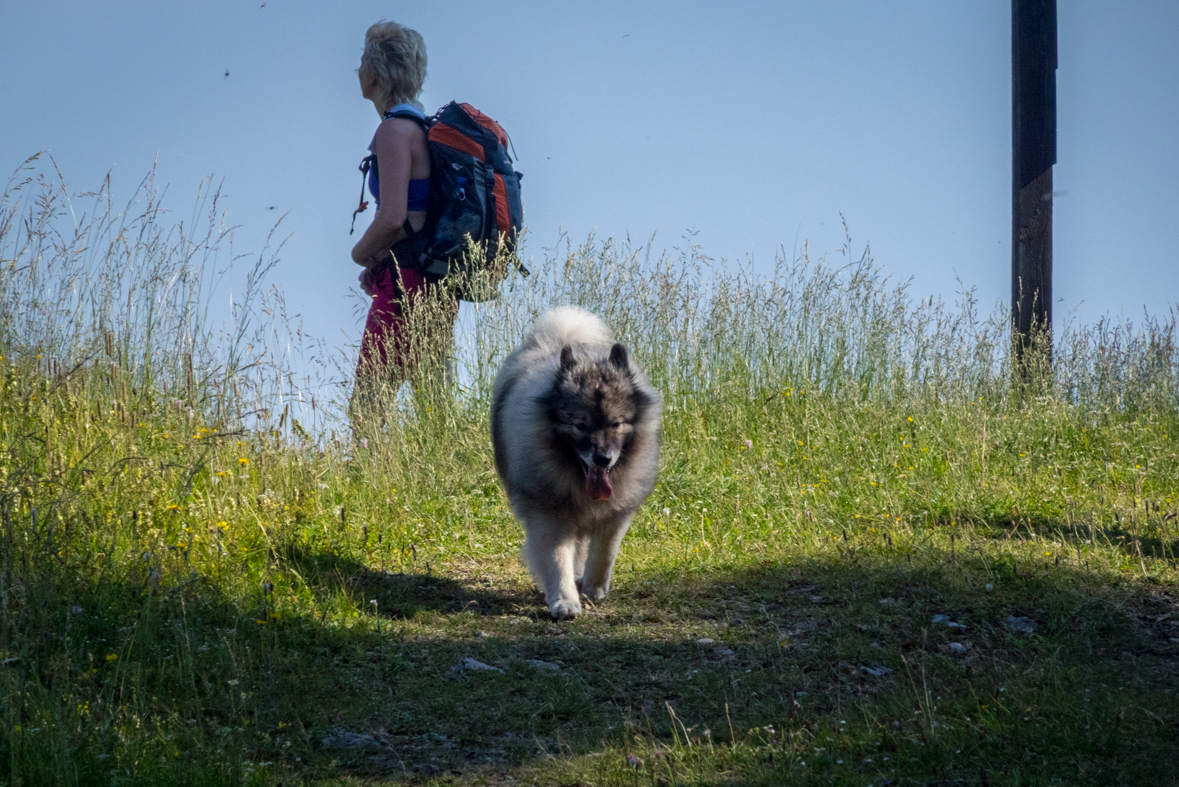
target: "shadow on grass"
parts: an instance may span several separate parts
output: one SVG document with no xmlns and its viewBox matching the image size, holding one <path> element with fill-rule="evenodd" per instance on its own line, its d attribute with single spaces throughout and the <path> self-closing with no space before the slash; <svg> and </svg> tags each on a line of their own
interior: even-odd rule
<svg viewBox="0 0 1179 787">
<path fill-rule="evenodd" d="M 505 590 L 474 586 L 432 571 L 390 572 L 372 568 L 354 558 L 330 551 L 315 550 L 303 545 L 293 545 L 284 550 L 283 560 L 296 570 L 321 601 L 331 595 L 342 594 L 362 608 L 376 600 L 375 611 L 381 617 L 396 620 L 411 619 L 423 613 L 447 613 L 466 612 L 486 616 L 503 615 L 529 609 L 540 596 L 525 589 Z"/>
<path fill-rule="evenodd" d="M 549 757 L 637 746 L 635 734 L 651 741 L 752 739 L 757 728 L 775 727 L 751 772 L 784 777 L 803 759 L 816 779 L 857 772 L 869 780 L 915 778 L 931 783 L 1041 780 L 1060 777 L 1079 783 L 1162 783 L 1168 760 L 1179 755 L 1173 730 L 1179 722 L 1174 686 L 1179 673 L 1179 604 L 1171 589 L 1133 583 L 1111 588 L 1073 565 L 1053 566 L 1026 576 L 1005 573 L 1003 560 L 978 554 L 951 557 L 848 550 L 819 559 L 730 570 L 620 576 L 613 597 L 577 621 L 559 624 L 519 614 L 544 612 L 530 587 L 485 594 L 449 580 L 440 596 L 389 602 L 434 613 L 389 630 L 321 629 L 314 620 L 289 623 L 286 635 L 330 646 L 333 659 L 293 671 L 294 681 L 276 692 L 301 698 L 269 717 L 307 730 L 302 763 L 334 763 L 360 776 L 532 767 Z M 475 612 L 465 600 L 487 595 L 487 611 Z M 493 669 L 455 669 L 468 657 Z M 341 733 L 361 736 L 361 745 L 342 744 Z M 302 659 L 293 648 L 281 658 Z"/>
<path fill-rule="evenodd" d="M 1073 551 L 1094 544 L 1107 546 L 1129 557 L 1167 560 L 1174 568 L 1179 557 L 1179 520 L 1172 513 L 1162 514 L 1156 511 L 1139 521 L 1114 515 L 1115 525 L 1094 525 L 1083 519 L 1022 516 L 996 519 L 979 524 L 980 532 L 985 532 L 995 538 L 1037 538 L 1058 539 L 1071 547 Z"/>
<path fill-rule="evenodd" d="M 964 549 L 958 554 L 903 552 L 882 547 L 833 551 L 794 562 L 618 575 L 612 597 L 574 622 L 546 621 L 538 593 L 524 580 L 384 573 L 338 555 L 293 550 L 284 558 L 323 603 L 341 594 L 361 600 L 359 616 L 304 614 L 259 618 L 258 600 L 225 598 L 199 582 L 153 597 L 138 587 L 82 589 L 70 598 L 91 620 L 55 662 L 48 638 L 42 658 L 20 664 L 21 680 L 37 682 L 46 696 L 68 690 L 72 705 L 85 700 L 131 704 L 138 720 L 156 723 L 211 770 L 233 756 L 245 767 L 269 762 L 278 779 L 487 773 L 557 767 L 550 758 L 606 751 L 610 758 L 641 746 L 704 752 L 709 742 L 757 742 L 739 763 L 722 753 L 697 765 L 731 771 L 747 782 L 863 780 L 930 783 L 1166 783 L 1179 752 L 1176 683 L 1179 671 L 1179 603 L 1172 588 L 1111 581 L 1068 563 L 1023 575 L 1006 572 L 1002 556 Z M 105 775 L 119 744 L 97 732 L 69 743 L 91 776 Z M 70 684 L 54 664 L 85 661 L 87 651 L 100 654 L 96 673 Z M 558 766 L 585 770 L 586 782 L 613 783 L 602 757 Z M 130 715 L 114 715 L 107 729 L 121 731 Z M 364 615 L 371 598 L 377 598 L 380 615 Z M 462 669 L 471 658 L 491 669 Z M 68 608 L 42 622 L 59 625 Z M 106 662 L 101 647 L 121 656 Z"/>
</svg>

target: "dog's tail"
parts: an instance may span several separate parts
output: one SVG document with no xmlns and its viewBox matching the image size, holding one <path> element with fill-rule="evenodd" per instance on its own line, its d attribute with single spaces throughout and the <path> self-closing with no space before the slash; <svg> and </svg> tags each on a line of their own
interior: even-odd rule
<svg viewBox="0 0 1179 787">
<path fill-rule="evenodd" d="M 548 350 L 557 351 L 564 346 L 578 343 L 595 344 L 610 344 L 613 340 L 610 331 L 598 317 L 582 309 L 572 306 L 561 306 L 548 311 L 538 320 L 533 330 L 533 336 L 538 345 Z"/>
</svg>

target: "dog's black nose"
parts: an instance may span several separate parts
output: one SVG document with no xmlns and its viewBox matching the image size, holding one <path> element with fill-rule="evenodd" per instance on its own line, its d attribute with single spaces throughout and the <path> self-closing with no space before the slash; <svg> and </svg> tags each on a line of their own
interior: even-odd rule
<svg viewBox="0 0 1179 787">
<path fill-rule="evenodd" d="M 609 467 L 611 458 L 608 454 L 603 454 L 595 452 L 593 456 L 593 461 L 595 466 L 601 468 Z"/>
</svg>

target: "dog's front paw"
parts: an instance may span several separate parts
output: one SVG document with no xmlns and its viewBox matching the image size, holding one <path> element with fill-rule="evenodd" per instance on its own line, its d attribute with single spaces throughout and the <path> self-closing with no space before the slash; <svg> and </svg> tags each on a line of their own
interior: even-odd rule
<svg viewBox="0 0 1179 787">
<path fill-rule="evenodd" d="M 561 620 L 572 619 L 578 616 L 582 611 L 581 606 L 579 601 L 575 599 L 560 598 L 550 604 L 549 609 L 551 617 L 555 620 Z"/>
<path fill-rule="evenodd" d="M 579 588 L 582 594 L 592 602 L 597 602 L 605 598 L 608 592 L 607 588 L 593 585 L 584 585 Z"/>
</svg>

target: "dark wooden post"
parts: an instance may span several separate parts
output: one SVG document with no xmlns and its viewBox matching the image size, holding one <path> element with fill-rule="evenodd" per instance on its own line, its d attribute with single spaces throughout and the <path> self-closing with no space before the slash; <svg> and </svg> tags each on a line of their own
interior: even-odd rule
<svg viewBox="0 0 1179 787">
<path fill-rule="evenodd" d="M 1057 37 L 1055 0 L 1012 0 L 1013 196 L 1012 279 L 1012 317 L 1018 367 L 1023 367 L 1024 353 L 1034 340 L 1047 354 L 1046 361 L 1051 362 L 1052 273 L 1052 168 L 1056 160 L 1056 99 Z"/>
</svg>

